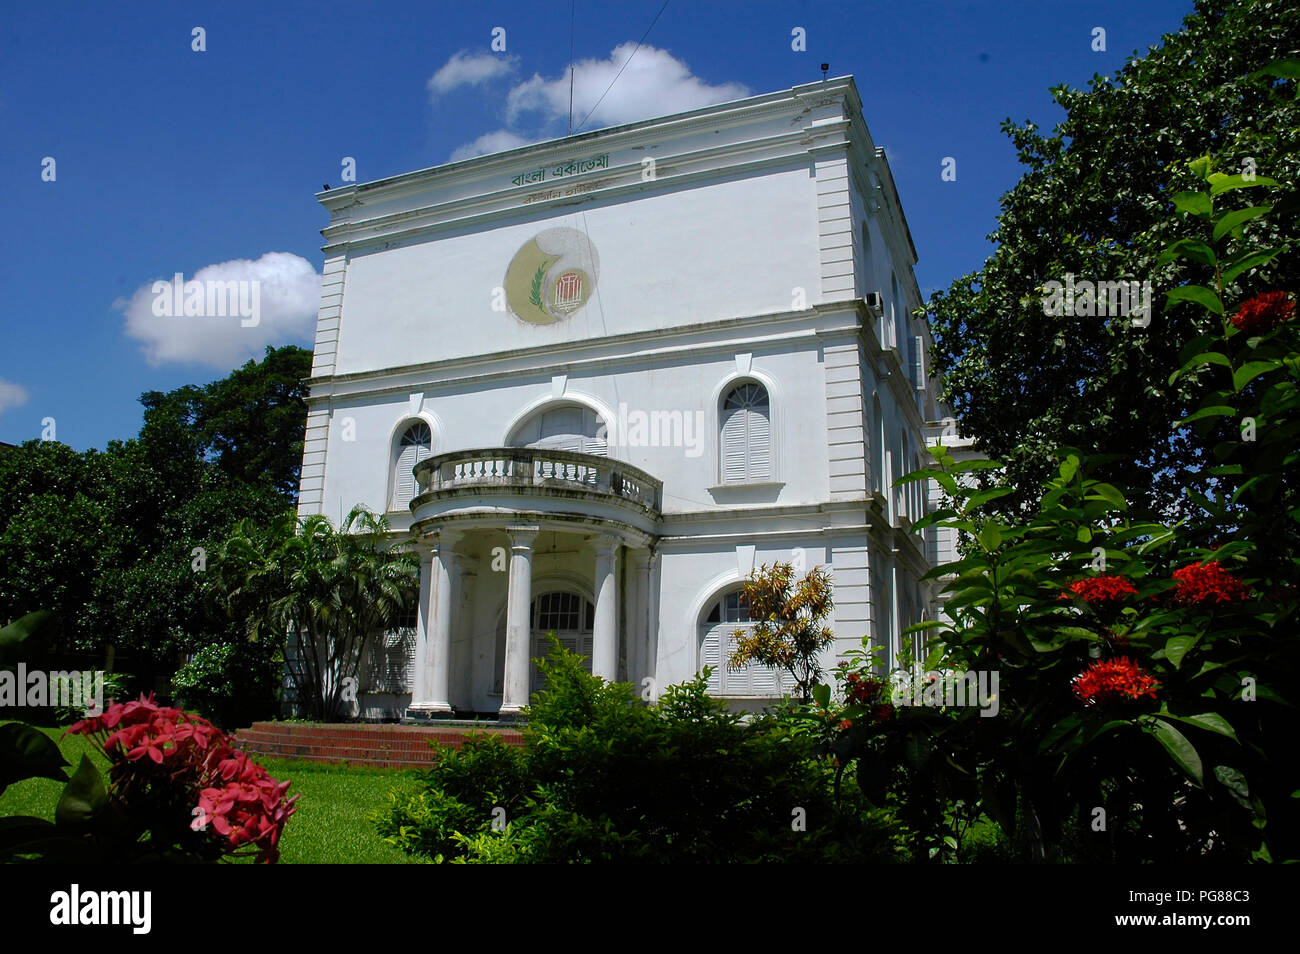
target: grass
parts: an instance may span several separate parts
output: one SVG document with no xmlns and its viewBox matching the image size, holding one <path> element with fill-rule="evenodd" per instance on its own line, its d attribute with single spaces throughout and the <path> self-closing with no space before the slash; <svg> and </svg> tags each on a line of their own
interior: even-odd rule
<svg viewBox="0 0 1300 954">
<path fill-rule="evenodd" d="M 261 758 L 257 759 L 277 781 L 292 780 L 290 794 L 301 793 L 296 813 L 287 824 L 281 843 L 281 864 L 408 864 L 421 862 L 383 842 L 367 815 L 386 804 L 388 792 L 394 788 L 415 786 L 417 775 L 414 771 L 360 767 Z M 0 816 L 27 815 L 51 819 L 64 785 L 51 779 L 30 779 L 10 785 L 0 796 Z M 103 773 L 107 770 L 107 760 L 83 736 L 62 736 L 62 728 L 40 728 L 56 742 L 71 766 L 69 775 L 85 753 Z"/>
</svg>

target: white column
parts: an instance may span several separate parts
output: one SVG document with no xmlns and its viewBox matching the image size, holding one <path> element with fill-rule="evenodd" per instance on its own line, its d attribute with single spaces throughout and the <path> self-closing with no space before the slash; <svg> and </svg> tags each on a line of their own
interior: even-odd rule
<svg viewBox="0 0 1300 954">
<path fill-rule="evenodd" d="M 594 589 L 596 599 L 594 617 L 592 673 L 611 682 L 617 680 L 618 654 L 618 613 L 617 556 L 620 542 L 616 536 L 602 535 L 595 540 L 596 555 Z"/>
<path fill-rule="evenodd" d="M 428 537 L 429 547 L 426 566 L 422 566 L 421 591 L 422 604 L 423 654 L 417 653 L 417 688 L 410 709 L 412 715 L 425 718 L 452 713 L 449 698 L 451 635 L 454 595 L 451 580 L 455 556 L 450 539 L 437 530 Z"/>
<path fill-rule="evenodd" d="M 540 530 L 538 526 L 520 527 L 506 527 L 511 543 L 511 552 L 508 574 L 508 594 L 503 702 L 499 711 L 500 715 L 510 717 L 518 714 L 528 701 L 531 628 L 531 568 L 532 546 Z"/>
<path fill-rule="evenodd" d="M 427 667 L 429 656 L 429 645 L 433 624 L 433 583 L 432 554 L 424 547 L 420 547 L 420 579 L 418 602 L 416 645 L 415 649 L 411 691 L 412 706 L 421 701 L 429 699 L 429 689 Z"/>
<path fill-rule="evenodd" d="M 649 640 L 648 623 L 648 566 L 649 550 L 631 547 L 626 553 L 628 586 L 626 622 L 628 678 L 633 682 L 638 692 L 642 690 L 642 680 L 651 674 L 647 660 Z"/>
</svg>

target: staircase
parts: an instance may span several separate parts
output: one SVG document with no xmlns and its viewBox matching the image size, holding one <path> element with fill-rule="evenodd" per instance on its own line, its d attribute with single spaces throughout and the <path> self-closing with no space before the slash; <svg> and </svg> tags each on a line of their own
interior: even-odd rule
<svg viewBox="0 0 1300 954">
<path fill-rule="evenodd" d="M 431 726 L 415 726 L 391 724 L 320 724 L 269 722 L 258 722 L 236 733 L 239 747 L 251 754 L 265 757 L 403 769 L 428 769 L 436 762 L 430 742 L 438 742 L 458 748 L 470 732 L 490 733 L 502 736 L 508 744 L 522 746 L 522 737 L 518 729 L 473 722 L 457 723 L 449 722 Z"/>
</svg>

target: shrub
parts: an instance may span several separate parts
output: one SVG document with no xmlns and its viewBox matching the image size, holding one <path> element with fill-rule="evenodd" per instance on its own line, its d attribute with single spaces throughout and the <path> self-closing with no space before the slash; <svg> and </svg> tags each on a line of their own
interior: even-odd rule
<svg viewBox="0 0 1300 954">
<path fill-rule="evenodd" d="M 392 805 L 375 818 L 387 841 L 410 852 L 465 863 L 864 861 L 894 861 L 899 850 L 890 813 L 869 809 L 861 799 L 836 802 L 831 792 L 832 766 L 817 757 L 814 740 L 794 737 L 773 717 L 748 722 L 705 694 L 706 675 L 670 689 L 654 705 L 642 705 L 630 684 L 612 684 L 586 673 L 581 658 L 554 643 L 550 658 L 540 662 L 548 687 L 534 696 L 521 750 L 498 741 L 473 740 L 461 751 L 442 750 L 439 766 L 427 774 L 420 792 L 394 795 Z"/>
<path fill-rule="evenodd" d="M 215 644 L 202 647 L 172 678 L 172 688 L 179 706 L 199 711 L 217 724 L 230 730 L 249 725 L 255 721 L 272 717 L 276 712 L 280 668 L 276 649 L 263 643 L 240 642 Z"/>
</svg>

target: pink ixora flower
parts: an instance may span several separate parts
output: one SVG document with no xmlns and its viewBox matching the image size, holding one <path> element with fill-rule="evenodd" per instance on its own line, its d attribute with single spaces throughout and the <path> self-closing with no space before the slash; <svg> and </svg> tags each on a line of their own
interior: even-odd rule
<svg viewBox="0 0 1300 954">
<path fill-rule="evenodd" d="M 129 815 L 133 800 L 140 792 L 179 789 L 178 795 L 168 792 L 166 802 L 183 801 L 194 805 L 192 831 L 207 832 L 221 855 L 254 854 L 259 863 L 279 860 L 278 844 L 285 825 L 296 810 L 297 796 L 286 798 L 289 782 L 279 783 L 245 753 L 234 748 L 233 740 L 209 721 L 179 709 L 158 706 L 151 696 L 137 701 L 112 705 L 102 715 L 76 722 L 67 732 L 86 736 L 96 742 L 112 764 L 110 793 Z"/>
</svg>

